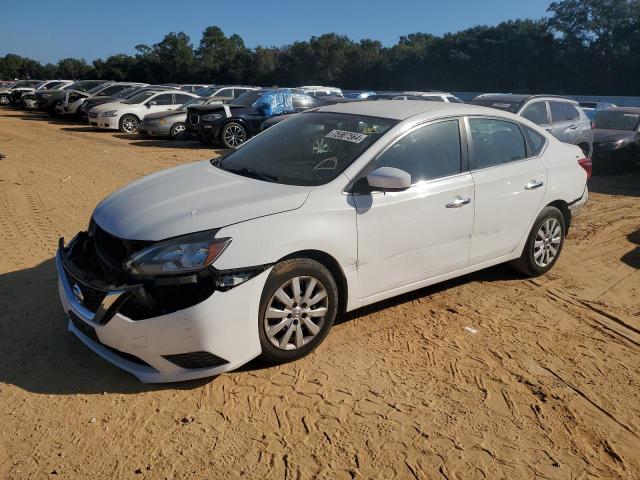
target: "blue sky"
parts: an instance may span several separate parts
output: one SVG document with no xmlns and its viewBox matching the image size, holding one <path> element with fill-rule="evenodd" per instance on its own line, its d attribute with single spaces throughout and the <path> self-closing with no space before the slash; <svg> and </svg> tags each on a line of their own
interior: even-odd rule
<svg viewBox="0 0 640 480">
<path fill-rule="evenodd" d="M 324 0 L 305 1 L 279 0 L 270 2 L 249 0 L 193 0 L 177 1 L 64 0 L 57 2 L 37 0 L 10 1 L 10 6 L 0 18 L 0 55 L 14 53 L 46 62 L 54 62 L 65 57 L 84 57 L 89 61 L 118 53 L 134 53 L 134 46 L 142 43 L 151 45 L 160 41 L 166 33 L 184 31 L 196 46 L 204 27 L 216 24 L 228 34 L 238 33 L 248 46 L 278 46 L 329 32 L 344 34 L 355 40 L 370 38 L 380 40 L 386 45 L 393 45 L 401 35 L 417 32 L 440 34 L 457 31 L 480 24 L 494 25 L 508 19 L 545 17 L 550 0 L 370 0 L 366 1 Z"/>
</svg>

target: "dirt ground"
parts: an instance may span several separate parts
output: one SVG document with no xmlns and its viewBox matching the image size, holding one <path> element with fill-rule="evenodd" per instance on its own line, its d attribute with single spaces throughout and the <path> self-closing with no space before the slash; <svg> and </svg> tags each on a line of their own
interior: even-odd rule
<svg viewBox="0 0 640 480">
<path fill-rule="evenodd" d="M 0 114 L 0 188 L 0 479 L 44 478 L 287 478 L 548 479 L 640 478 L 640 175 L 597 178 L 591 185 L 591 201 L 572 227 L 560 260 L 548 276 L 525 281 L 504 265 L 361 310 L 340 319 L 323 345 L 307 358 L 291 364 L 266 368 L 255 362 L 240 371 L 201 381 L 157 386 L 145 385 L 99 358 L 65 330 L 66 321 L 58 300 L 53 256 L 60 236 L 68 238 L 87 226 L 92 209 L 102 197 L 140 176 L 175 164 L 212 157 L 214 152 L 197 144 L 148 140 L 92 130 L 83 126 L 4 108 Z"/>
</svg>

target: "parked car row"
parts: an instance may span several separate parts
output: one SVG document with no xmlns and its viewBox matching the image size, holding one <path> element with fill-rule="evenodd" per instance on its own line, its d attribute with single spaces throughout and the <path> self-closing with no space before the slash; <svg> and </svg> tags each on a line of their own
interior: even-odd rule
<svg viewBox="0 0 640 480">
<path fill-rule="evenodd" d="M 0 89 L 0 105 L 12 104 L 27 109 L 40 109 L 53 116 L 76 117 L 99 129 L 118 130 L 123 133 L 177 139 L 194 138 L 209 144 L 217 144 L 230 149 L 236 148 L 257 134 L 303 111 L 332 104 L 361 101 L 414 100 L 448 103 L 464 103 L 452 93 L 437 91 L 345 91 L 335 87 L 309 85 L 292 88 L 263 88 L 251 85 L 153 84 L 91 80 L 74 82 L 70 80 L 22 80 Z M 579 146 L 587 157 L 593 159 L 595 172 L 614 172 L 637 168 L 640 162 L 640 131 L 636 121 L 637 109 L 621 109 L 610 103 L 596 102 L 579 103 L 569 98 L 551 95 L 484 94 L 476 97 L 469 103 L 501 110 L 521 116 L 542 127 L 561 141 Z"/>
</svg>

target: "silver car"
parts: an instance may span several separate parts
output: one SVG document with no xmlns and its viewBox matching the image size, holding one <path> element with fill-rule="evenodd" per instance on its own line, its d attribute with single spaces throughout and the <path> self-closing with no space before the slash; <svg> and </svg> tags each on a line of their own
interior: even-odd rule
<svg viewBox="0 0 640 480">
<path fill-rule="evenodd" d="M 577 101 L 565 97 L 549 95 L 484 94 L 473 99 L 470 103 L 482 106 L 495 108 L 519 115 L 539 125 L 561 141 L 579 146 L 587 157 L 591 158 L 593 154 L 593 142 L 594 134 L 591 125 L 591 121 L 582 109 Z"/>
<path fill-rule="evenodd" d="M 197 97 L 185 103 L 176 109 L 153 113 L 146 115 L 138 129 L 138 132 L 143 135 L 157 137 L 167 137 L 178 140 L 183 139 L 188 137 L 185 124 L 187 115 L 187 108 L 193 105 L 222 103 L 221 99 L 211 98 L 203 98 Z"/>
</svg>

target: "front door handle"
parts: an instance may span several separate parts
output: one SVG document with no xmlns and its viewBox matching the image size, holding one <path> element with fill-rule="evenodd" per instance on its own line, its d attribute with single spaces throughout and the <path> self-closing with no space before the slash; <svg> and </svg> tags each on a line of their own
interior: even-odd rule
<svg viewBox="0 0 640 480">
<path fill-rule="evenodd" d="M 571 130 L 577 130 L 578 128 L 578 126 L 576 125 L 572 125 L 568 128 Z"/>
<path fill-rule="evenodd" d="M 445 207 L 448 208 L 459 208 L 470 203 L 471 202 L 471 198 L 458 198 L 453 201 L 446 204 Z"/>
<path fill-rule="evenodd" d="M 527 190 L 533 190 L 543 186 L 543 181 L 533 180 L 530 181 L 530 182 L 526 184 L 524 188 Z"/>
</svg>

